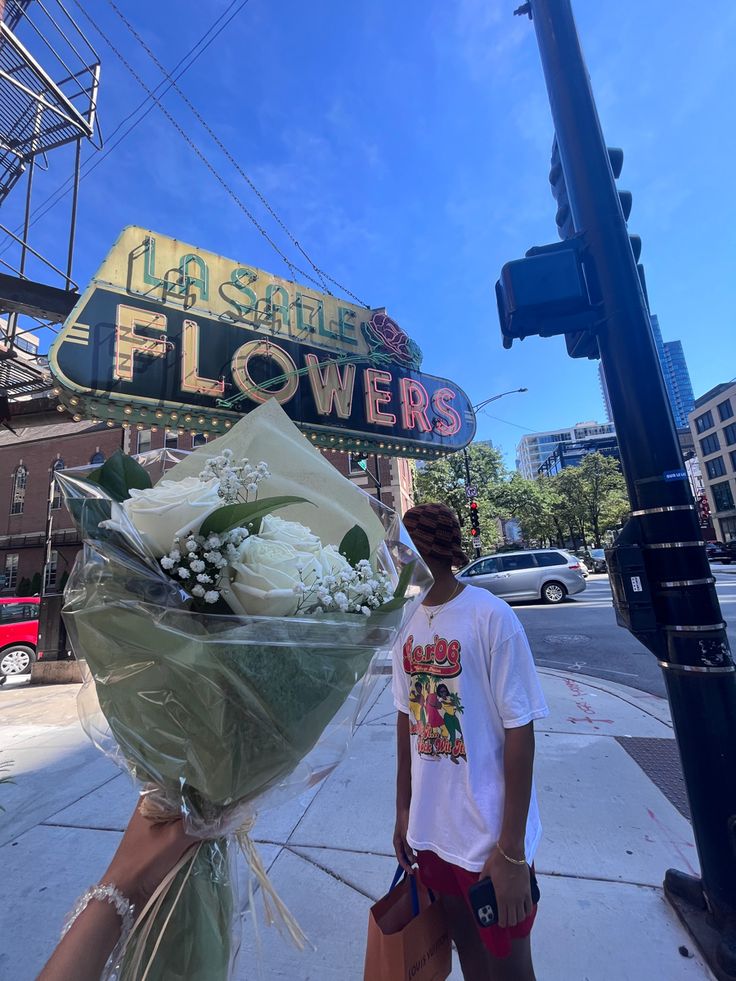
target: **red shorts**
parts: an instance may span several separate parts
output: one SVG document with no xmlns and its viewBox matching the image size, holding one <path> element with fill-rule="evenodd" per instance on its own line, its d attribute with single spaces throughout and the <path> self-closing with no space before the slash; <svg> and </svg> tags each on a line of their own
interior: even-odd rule
<svg viewBox="0 0 736 981">
<path fill-rule="evenodd" d="M 472 908 L 469 897 L 469 888 L 479 880 L 479 874 L 448 863 L 431 851 L 419 851 L 417 855 L 419 874 L 422 884 L 427 888 L 440 894 L 464 897 L 472 913 Z M 476 924 L 482 942 L 492 955 L 499 958 L 508 957 L 511 952 L 511 941 L 529 936 L 536 916 L 536 904 L 527 918 L 513 927 L 501 927 L 497 925 L 486 927 L 479 927 L 473 913 L 473 920 Z"/>
</svg>

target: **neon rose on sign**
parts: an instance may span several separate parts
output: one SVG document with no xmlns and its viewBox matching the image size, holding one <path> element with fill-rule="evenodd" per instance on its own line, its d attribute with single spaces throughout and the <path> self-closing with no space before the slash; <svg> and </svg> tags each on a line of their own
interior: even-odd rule
<svg viewBox="0 0 736 981">
<path fill-rule="evenodd" d="M 376 312 L 364 326 L 364 333 L 370 345 L 385 350 L 395 361 L 410 367 L 420 368 L 422 357 L 420 348 L 399 326 L 393 319 L 383 312 Z"/>
</svg>

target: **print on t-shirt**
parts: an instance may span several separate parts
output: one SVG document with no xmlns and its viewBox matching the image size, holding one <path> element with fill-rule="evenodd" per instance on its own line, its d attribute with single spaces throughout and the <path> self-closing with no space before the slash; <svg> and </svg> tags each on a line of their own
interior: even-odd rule
<svg viewBox="0 0 736 981">
<path fill-rule="evenodd" d="M 468 762 L 460 718 L 463 708 L 457 688 L 457 680 L 462 671 L 461 660 L 461 646 L 458 640 L 450 640 L 435 634 L 433 642 L 423 645 L 414 643 L 414 637 L 410 634 L 403 647 L 403 660 L 404 670 L 409 676 L 410 735 L 417 738 L 417 750 L 422 756 L 439 758 L 445 756 L 457 764 L 462 760 Z"/>
</svg>

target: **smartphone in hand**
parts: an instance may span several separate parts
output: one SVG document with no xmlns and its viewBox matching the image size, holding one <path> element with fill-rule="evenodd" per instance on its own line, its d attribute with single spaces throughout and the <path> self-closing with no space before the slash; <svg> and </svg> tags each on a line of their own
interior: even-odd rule
<svg viewBox="0 0 736 981">
<path fill-rule="evenodd" d="M 490 878 L 486 877 L 478 882 L 469 889 L 469 898 L 477 923 L 482 927 L 494 926 L 498 921 L 498 906 L 494 887 Z M 532 902 L 536 905 L 539 901 L 540 893 L 534 870 L 529 868 Z"/>
</svg>

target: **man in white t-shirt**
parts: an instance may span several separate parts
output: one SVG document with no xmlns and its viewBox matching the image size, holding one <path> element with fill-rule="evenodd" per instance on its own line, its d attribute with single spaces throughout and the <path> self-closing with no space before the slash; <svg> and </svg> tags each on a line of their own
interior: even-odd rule
<svg viewBox="0 0 736 981">
<path fill-rule="evenodd" d="M 424 885 L 441 895 L 466 981 L 535 981 L 529 938 L 537 908 L 532 902 L 530 865 L 542 834 L 532 776 L 534 753 L 533 721 L 548 714 L 528 642 L 518 618 L 506 604 L 482 588 L 461 585 L 452 568 L 465 563 L 458 520 L 449 506 L 429 503 L 410 509 L 402 520 L 434 578 L 434 585 L 404 630 L 394 652 L 392 687 L 397 718 L 397 814 L 394 841 L 398 861 L 409 872 L 417 870 Z M 491 877 L 499 908 L 498 925 L 479 927 L 473 914 L 467 890 L 484 877 Z"/>
</svg>

